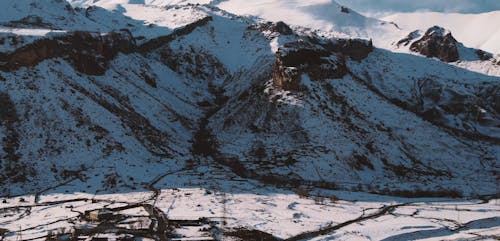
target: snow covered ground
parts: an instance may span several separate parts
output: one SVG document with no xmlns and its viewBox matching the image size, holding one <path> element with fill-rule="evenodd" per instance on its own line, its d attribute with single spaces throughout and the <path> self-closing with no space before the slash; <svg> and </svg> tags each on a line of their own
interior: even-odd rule
<svg viewBox="0 0 500 241">
<path fill-rule="evenodd" d="M 500 234 L 500 200 L 496 199 L 486 200 L 414 199 L 406 199 L 352 192 L 314 191 L 306 196 L 279 189 L 256 188 L 252 194 L 235 190 L 231 192 L 199 188 L 183 188 L 179 189 L 163 189 L 157 197 L 153 192 L 143 192 L 94 195 L 82 193 L 66 194 L 50 194 L 40 196 L 35 204 L 33 196 L 22 196 L 14 198 L 6 198 L 0 206 L 0 226 L 7 230 L 3 235 L 3 240 L 18 240 L 19 236 L 24 240 L 43 240 L 49 232 L 53 234 L 71 234 L 76 229 L 96 227 L 97 223 L 87 222 L 82 219 L 84 211 L 103 209 L 121 209 L 117 213 L 126 217 L 116 225 L 125 226 L 148 227 L 150 214 L 137 204 L 147 204 L 156 206 L 170 220 L 184 220 L 194 222 L 198 220 L 208 220 L 206 225 L 192 226 L 187 225 L 176 227 L 174 231 L 178 238 L 194 238 L 205 237 L 211 241 L 216 234 L 202 230 L 210 223 L 209 227 L 219 229 L 222 240 L 231 240 L 223 231 L 228 232 L 239 229 L 256 230 L 268 233 L 281 240 L 295 240 L 299 237 L 303 237 L 307 240 L 467 240 L 496 240 Z"/>
</svg>

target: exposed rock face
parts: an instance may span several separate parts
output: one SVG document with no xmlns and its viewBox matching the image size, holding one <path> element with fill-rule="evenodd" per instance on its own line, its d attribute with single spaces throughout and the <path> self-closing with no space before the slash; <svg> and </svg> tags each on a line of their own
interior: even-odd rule
<svg viewBox="0 0 500 241">
<path fill-rule="evenodd" d="M 2 62 L 0 69 L 7 71 L 16 69 L 25 66 L 33 66 L 46 59 L 59 57 L 67 59 L 77 70 L 83 73 L 93 75 L 99 75 L 103 74 L 107 68 L 108 61 L 116 56 L 118 52 L 128 53 L 134 51 L 136 46 L 135 41 L 129 31 L 123 30 L 118 32 L 112 32 L 105 35 L 98 33 L 79 31 L 71 32 L 66 35 L 49 39 L 43 39 L 19 49 L 12 53 L 6 54 L 0 54 L 0 62 Z"/>
<path fill-rule="evenodd" d="M 319 80 L 341 78 L 348 73 L 345 61 L 345 55 L 355 60 L 361 60 L 367 57 L 373 47 L 371 41 L 355 39 L 339 39 L 325 43 L 318 42 L 316 39 L 310 39 L 304 40 L 302 39 L 298 41 L 285 44 L 276 54 L 273 76 L 274 85 L 285 90 L 300 91 L 300 82 L 302 74 L 308 74 L 311 79 L 315 81 Z"/>
<path fill-rule="evenodd" d="M 312 80 L 320 80 L 332 78 L 342 78 L 347 72 L 343 55 L 333 52 L 328 51 L 319 45 L 309 45 L 302 42 L 295 42 L 284 45 L 284 49 L 280 49 L 276 54 L 275 67 L 274 65 L 273 77 L 275 85 L 283 89 L 288 90 L 296 91 L 300 90 L 300 80 L 302 74 L 307 73 Z"/>
<path fill-rule="evenodd" d="M 114 58 L 119 52 L 128 53 L 132 52 L 135 48 L 135 42 L 129 31 L 122 31 L 120 32 L 112 32 L 104 36 L 96 35 L 92 33 L 84 32 L 75 32 L 72 37 L 67 40 L 71 43 L 70 51 L 73 53 L 69 55 L 70 61 L 77 70 L 84 73 L 96 75 L 104 74 L 107 68 L 108 61 Z"/>
<path fill-rule="evenodd" d="M 266 31 L 266 30 L 284 35 L 291 35 L 294 33 L 292 29 L 285 23 L 281 21 L 275 23 L 273 22 L 269 22 L 252 25 L 249 26 L 248 29 L 253 30 Z"/>
<path fill-rule="evenodd" d="M 400 47 L 401 45 L 408 46 L 411 42 L 420 37 L 420 31 L 418 30 L 416 30 L 407 35 L 407 36 L 396 43 L 397 47 Z"/>
<path fill-rule="evenodd" d="M 453 37 L 451 33 L 443 28 L 438 26 L 435 26 L 428 29 L 422 38 L 421 38 L 412 44 L 411 43 L 410 50 L 417 52 L 428 57 L 435 57 L 445 62 L 456 62 L 459 58 L 459 54 L 457 46 L 457 40 Z"/>
<path fill-rule="evenodd" d="M 473 93 L 461 92 L 448 88 L 438 81 L 429 78 L 420 80 L 418 84 L 420 92 L 419 103 L 417 110 L 424 118 L 434 123 L 465 131 L 466 135 L 475 136 L 479 135 L 477 131 L 482 134 L 480 130 L 484 128 L 489 129 L 494 129 L 500 125 L 500 91 L 500 86 L 494 85 L 489 86 L 482 89 L 477 93 Z M 494 133 L 488 133 L 494 135 Z"/>
<path fill-rule="evenodd" d="M 114 58 L 119 52 L 126 53 L 138 52 L 145 53 L 157 49 L 175 39 L 176 37 L 189 34 L 198 27 L 203 26 L 212 20 L 210 16 L 194 22 L 176 30 L 171 34 L 153 39 L 139 46 L 137 46 L 134 38 L 129 30 L 125 29 L 108 33 L 104 35 L 98 32 L 76 31 L 70 32 L 62 36 L 38 40 L 31 44 L 19 48 L 11 53 L 0 53 L 0 70 L 7 71 L 15 70 L 21 67 L 33 66 L 44 60 L 52 58 L 65 58 L 77 71 L 91 75 L 100 75 L 104 74 L 108 66 L 108 62 Z M 12 39 L 0 39 L 0 41 L 10 41 L 14 45 L 23 39 L 10 38 Z M 27 20 L 37 22 L 39 18 L 31 17 Z"/>
<path fill-rule="evenodd" d="M 289 66 L 285 66 L 282 60 L 282 56 L 277 52 L 273 73 L 273 81 L 275 86 L 281 88 L 285 90 L 289 90 L 298 91 L 300 88 L 301 72 L 297 68 Z"/>
<path fill-rule="evenodd" d="M 27 27 L 34 27 L 49 28 L 53 28 L 52 24 L 46 22 L 39 16 L 34 15 L 30 15 L 16 21 L 12 21 L 5 23 L 1 24 L 8 27 L 20 28 Z"/>
<path fill-rule="evenodd" d="M 357 39 L 337 39 L 332 46 L 326 46 L 334 51 L 339 52 L 346 56 L 350 57 L 351 59 L 359 61 L 364 59 L 372 52 L 373 48 L 373 44 L 371 40 Z"/>
<path fill-rule="evenodd" d="M 289 35 L 293 34 L 293 31 L 288 25 L 281 21 L 278 22 L 272 26 L 272 30 L 281 34 L 285 35 Z"/>
<path fill-rule="evenodd" d="M 484 51 L 480 49 L 477 49 L 475 52 L 479 59 L 480 60 L 485 61 L 489 60 L 493 58 L 492 54 Z"/>
</svg>

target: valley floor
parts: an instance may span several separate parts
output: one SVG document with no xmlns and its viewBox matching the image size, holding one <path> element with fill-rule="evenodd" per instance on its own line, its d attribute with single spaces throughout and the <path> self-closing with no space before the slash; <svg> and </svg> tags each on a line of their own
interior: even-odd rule
<svg viewBox="0 0 500 241">
<path fill-rule="evenodd" d="M 30 195 L 4 199 L 0 206 L 0 230 L 3 234 L 2 240 L 44 240 L 49 237 L 62 239 L 75 238 L 82 240 L 96 238 L 108 238 L 108 240 L 122 240 L 128 237 L 141 237 L 145 240 L 151 239 L 162 240 L 498 240 L 500 232 L 500 199 L 481 200 L 447 199 L 411 199 L 352 192 L 297 190 L 293 192 L 277 188 L 259 187 L 257 183 L 252 190 L 231 190 L 235 187 L 214 188 L 178 188 L 124 193 L 95 195 L 84 193 L 63 194 L 57 193 L 38 196 Z M 104 210 L 112 215 L 93 221 L 89 212 L 93 210 Z M 253 185 L 246 182 L 243 186 Z"/>
</svg>

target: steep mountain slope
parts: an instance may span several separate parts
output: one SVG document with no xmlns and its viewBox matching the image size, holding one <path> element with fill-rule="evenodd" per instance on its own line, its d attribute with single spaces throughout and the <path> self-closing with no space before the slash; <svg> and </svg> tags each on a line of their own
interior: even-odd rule
<svg viewBox="0 0 500 241">
<path fill-rule="evenodd" d="M 476 169 L 470 160 L 477 160 L 495 169 L 498 152 L 498 123 L 497 100 L 490 99 L 493 106 L 488 105 L 488 99 L 498 95 L 498 79 L 464 71 L 445 64 L 430 67 L 427 60 L 407 55 L 390 54 L 376 49 L 366 60 L 347 62 L 348 75 L 335 80 L 313 79 L 311 73 L 302 75 L 297 88 L 285 90 L 269 77 L 259 76 L 258 85 L 229 100 L 227 105 L 214 115 L 209 125 L 213 130 L 223 161 L 233 165 L 234 169 L 238 170 L 244 167 L 243 175 L 277 183 L 306 183 L 326 187 L 391 189 L 406 190 L 432 189 L 439 190 L 457 190 L 468 192 L 462 181 L 481 183 L 488 179 L 484 171 Z M 492 122 L 483 122 L 485 126 L 471 127 L 479 122 L 466 116 L 473 113 L 465 103 L 472 100 L 477 105 L 484 100 L 488 110 L 484 112 Z M 491 87 L 493 92 L 481 94 L 485 86 Z M 481 139 L 479 132 L 485 134 L 483 145 Z M 482 79 L 476 83 L 470 82 L 469 79 Z M 398 180 L 389 184 L 381 180 Z M 486 148 L 477 149 L 476 143 Z M 469 173 L 457 174 L 465 170 Z"/>
<path fill-rule="evenodd" d="M 13 184 L 3 188 L 4 195 L 41 189 L 49 183 L 79 179 L 82 183 L 100 183 L 111 190 L 118 185 L 129 189 L 144 181 L 144 173 L 153 171 L 158 176 L 161 169 L 179 169 L 200 159 L 228 167 L 240 176 L 281 185 L 307 185 L 327 188 L 356 189 L 379 192 L 414 192 L 424 189 L 428 195 L 487 194 L 494 192 L 498 155 L 498 78 L 485 76 L 419 57 L 388 53 L 377 49 L 371 54 L 371 42 L 323 37 L 307 29 L 289 28 L 286 24 L 260 23 L 233 15 L 212 6 L 189 5 L 165 8 L 135 4 L 121 4 L 124 13 L 94 7 L 68 11 L 67 15 L 83 19 L 81 24 L 59 26 L 71 30 L 86 26 L 87 21 L 100 26 L 101 31 L 130 26 L 123 34 L 70 32 L 16 48 L 3 56 L 2 85 L 3 100 L 10 108 L 3 122 L 5 181 Z M 142 20 L 131 19 L 140 11 L 160 11 L 162 20 L 156 20 L 154 35 L 145 34 Z M 172 26 L 161 24 L 180 16 L 192 16 Z M 111 18 L 128 20 L 113 26 L 103 20 Z M 37 185 L 23 186 L 26 181 L 36 181 Z M 77 45 L 83 38 L 89 45 Z M 8 174 L 14 170 L 22 170 L 16 175 Z"/>
</svg>

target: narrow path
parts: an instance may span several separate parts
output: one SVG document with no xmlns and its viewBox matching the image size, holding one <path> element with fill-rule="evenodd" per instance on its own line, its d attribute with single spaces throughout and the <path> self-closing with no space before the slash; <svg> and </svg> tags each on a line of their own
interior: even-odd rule
<svg viewBox="0 0 500 241">
<path fill-rule="evenodd" d="M 296 241 L 314 238 L 320 236 L 329 234 L 339 229 L 347 226 L 352 224 L 362 222 L 366 220 L 373 219 L 386 215 L 393 211 L 398 207 L 408 205 L 408 203 L 402 203 L 404 204 L 399 204 L 387 206 L 382 207 L 379 211 L 369 215 L 363 215 L 355 219 L 351 220 L 335 225 L 328 226 L 315 231 L 305 232 L 295 236 L 285 239 L 285 241 Z"/>
<path fill-rule="evenodd" d="M 66 185 L 78 179 L 77 177 L 73 178 L 72 178 L 66 181 L 53 186 L 48 187 L 35 193 L 35 197 L 34 200 L 36 204 L 39 203 L 40 197 L 43 193 Z"/>
</svg>

